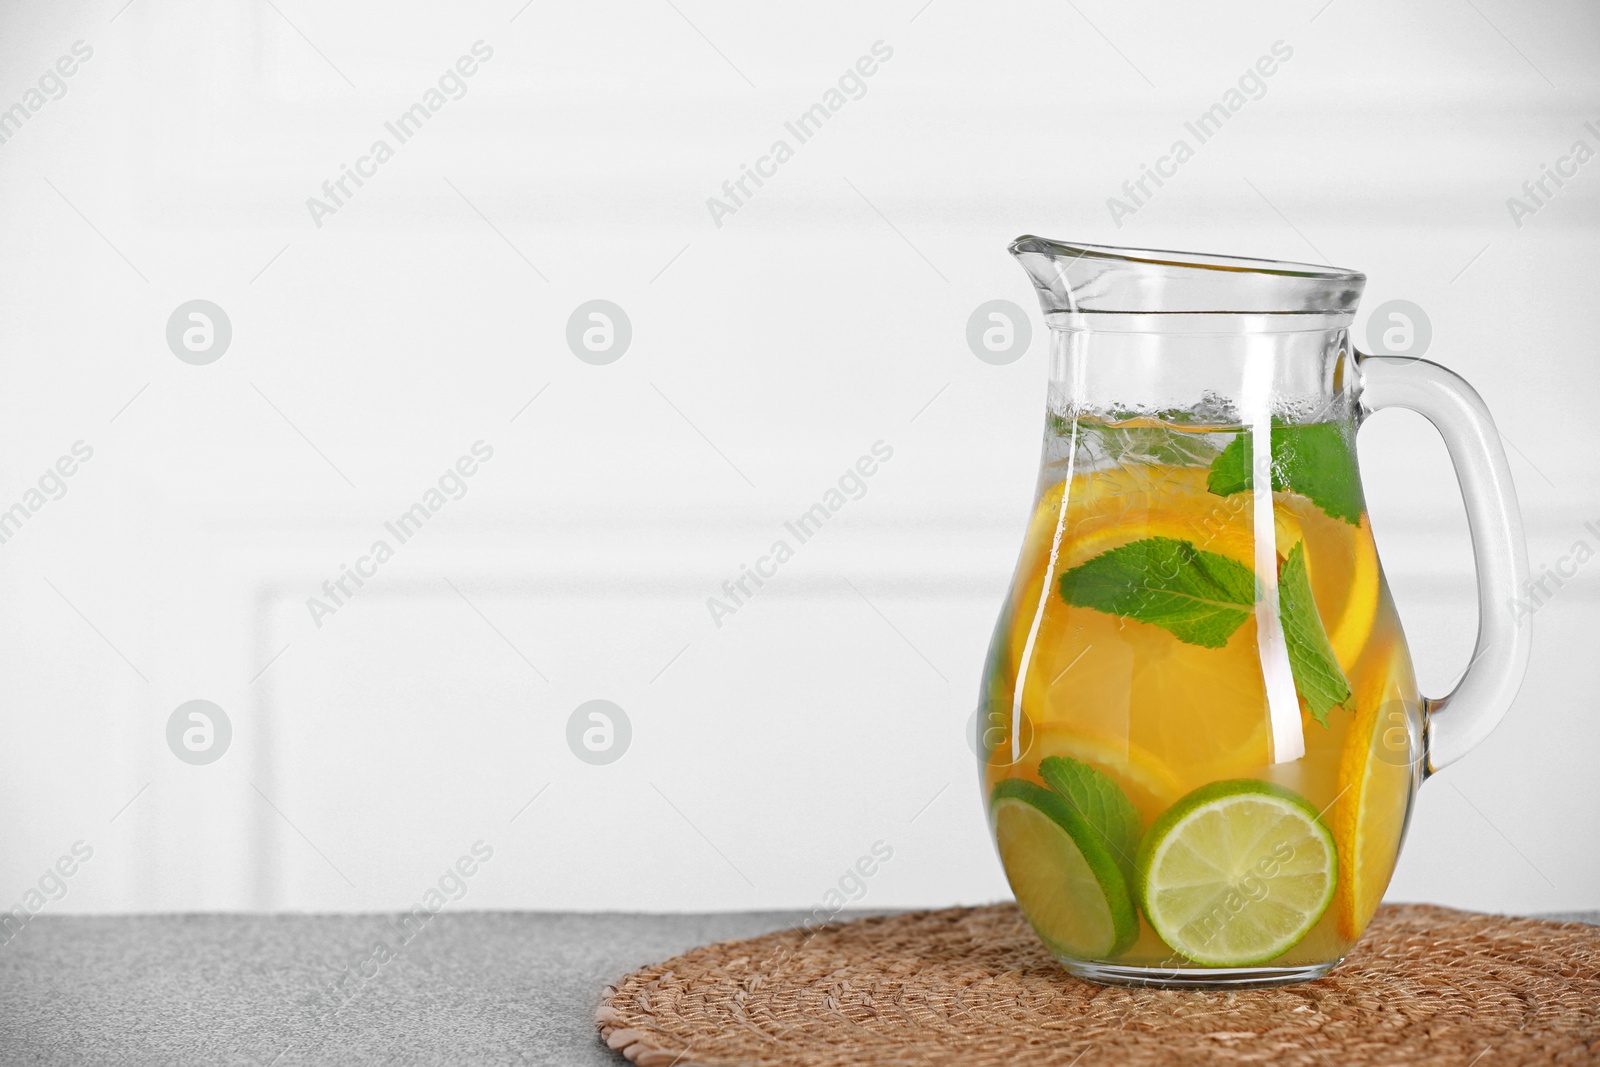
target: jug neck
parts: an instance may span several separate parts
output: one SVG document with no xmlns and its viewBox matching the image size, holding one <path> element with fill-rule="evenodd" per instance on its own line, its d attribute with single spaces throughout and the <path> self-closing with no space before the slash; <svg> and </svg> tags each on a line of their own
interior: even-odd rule
<svg viewBox="0 0 1600 1067">
<path fill-rule="evenodd" d="M 1111 420 L 1138 418 L 1219 426 L 1257 424 L 1262 418 L 1298 422 L 1350 416 L 1353 411 L 1354 376 L 1348 333 L 1366 278 L 1360 272 L 1302 263 L 1091 245 L 1024 236 L 1009 247 L 1033 282 L 1051 332 L 1051 409 L 1054 414 L 1084 413 Z"/>
<path fill-rule="evenodd" d="M 1357 409 L 1348 315 L 1126 314 L 1069 313 L 1051 317 L 1049 410 L 1053 416 L 1087 415 L 1107 421 L 1147 420 L 1198 427 L 1235 427 L 1259 423 L 1264 417 L 1283 424 L 1352 419 Z"/>
</svg>

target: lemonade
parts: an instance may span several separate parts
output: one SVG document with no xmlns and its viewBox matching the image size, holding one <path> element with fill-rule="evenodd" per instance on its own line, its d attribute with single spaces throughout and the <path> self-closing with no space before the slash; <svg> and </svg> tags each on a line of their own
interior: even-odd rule
<svg viewBox="0 0 1600 1067">
<path fill-rule="evenodd" d="M 1139 968 L 1244 970 L 1335 962 L 1361 935 L 1388 883 L 1419 777 L 1421 704 L 1396 612 L 1381 574 L 1355 468 L 1352 424 L 1345 422 L 1278 423 L 1258 429 L 1052 416 L 1040 489 L 1012 585 L 991 645 L 979 722 L 984 791 L 1000 855 L 1018 900 L 1043 940 L 1070 969 L 1104 979 L 1136 980 Z"/>
</svg>

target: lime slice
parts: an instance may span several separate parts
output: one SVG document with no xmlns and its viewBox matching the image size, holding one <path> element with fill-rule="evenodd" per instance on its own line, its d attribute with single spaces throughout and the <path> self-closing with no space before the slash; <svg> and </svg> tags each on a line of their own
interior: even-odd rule
<svg viewBox="0 0 1600 1067">
<path fill-rule="evenodd" d="M 1245 779 L 1211 783 L 1191 792 L 1160 817 L 1146 835 L 1137 864 L 1140 901 L 1147 920 L 1168 946 L 1192 961 L 1206 966 L 1247 966 L 1263 964 L 1296 945 L 1324 914 L 1335 892 L 1338 862 L 1333 838 L 1314 807 L 1294 792 L 1265 782 Z"/>
<path fill-rule="evenodd" d="M 1128 948 L 1138 936 L 1138 921 L 1126 879 L 1106 845 L 1078 812 L 1056 793 L 1023 779 L 1009 779 L 996 786 L 991 801 L 991 816 L 998 850 L 1016 899 L 1042 940 L 1055 952 L 1074 958 L 1090 960 L 1112 957 Z"/>
</svg>

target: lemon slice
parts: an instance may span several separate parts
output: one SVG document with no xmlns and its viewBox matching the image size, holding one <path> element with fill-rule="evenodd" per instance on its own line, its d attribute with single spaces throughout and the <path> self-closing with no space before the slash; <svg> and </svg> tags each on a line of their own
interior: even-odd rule
<svg viewBox="0 0 1600 1067">
<path fill-rule="evenodd" d="M 1416 709 L 1420 702 L 1415 693 L 1406 693 L 1403 680 L 1410 672 L 1395 671 L 1393 652 L 1370 673 L 1370 680 L 1358 691 L 1356 715 L 1348 730 L 1339 763 L 1333 831 L 1342 858 L 1335 912 L 1340 936 L 1352 941 L 1359 937 L 1378 907 L 1392 875 L 1406 825 L 1410 799 L 1416 786 L 1420 748 Z"/>
<path fill-rule="evenodd" d="M 1381 587 L 1378 561 L 1369 519 L 1364 513 L 1358 526 L 1330 516 L 1306 498 L 1288 492 L 1274 493 L 1275 515 L 1293 515 L 1293 522 L 1308 543 L 1306 554 L 1308 575 L 1330 644 L 1343 670 L 1350 671 L 1363 651 L 1377 617 Z M 1281 522 L 1278 529 L 1278 549 L 1285 555 L 1297 539 Z"/>
<path fill-rule="evenodd" d="M 1158 536 L 1182 540 L 1253 567 L 1255 540 L 1248 495 L 1222 497 L 1208 492 L 1206 468 L 1143 466 L 1081 474 L 1042 493 L 1029 526 L 1029 542 L 1019 566 L 1009 622 L 1010 675 L 1022 686 L 1022 706 L 1036 730 L 1055 728 L 1084 737 L 1127 738 L 1126 756 L 1114 761 L 1064 748 L 1058 751 L 1090 763 L 1119 781 L 1144 816 L 1153 819 L 1187 788 L 1269 758 L 1260 664 L 1252 628 L 1242 627 L 1225 650 L 1186 645 L 1157 628 L 1093 610 L 1071 608 L 1054 592 L 1062 574 L 1094 557 L 1135 540 Z M 1298 512 L 1275 507 L 1278 542 L 1285 547 L 1303 538 Z M 1062 533 L 1053 568 L 1048 555 L 1058 524 Z M 1040 755 L 1056 751 L 1047 740 L 1034 740 Z M 1069 490 L 1064 524 L 1060 516 L 1064 486 Z M 1127 694 L 1114 700 L 1096 699 L 1101 694 Z"/>
<path fill-rule="evenodd" d="M 1064 521 L 1060 513 L 1066 482 L 1051 485 L 1042 495 L 1030 519 L 1024 556 L 1019 562 L 1017 588 L 1021 594 L 1010 640 L 1014 656 L 1020 656 L 1034 622 L 1034 612 L 1047 578 L 1053 589 L 1060 575 L 1105 552 L 1137 540 L 1162 537 L 1189 542 L 1197 548 L 1224 555 L 1247 566 L 1254 567 L 1254 529 L 1248 514 L 1249 497 L 1219 497 L 1207 491 L 1205 468 L 1147 467 L 1097 472 L 1073 478 Z M 1283 552 L 1305 536 L 1303 509 L 1297 506 L 1274 506 L 1277 545 Z M 1053 569 L 1049 559 L 1059 525 L 1061 536 Z M 1286 504 L 1289 495 L 1280 493 L 1277 504 Z M 1358 647 L 1365 634 L 1356 635 Z"/>
<path fill-rule="evenodd" d="M 1364 647 L 1371 632 L 1377 615 L 1380 586 L 1377 555 L 1368 517 L 1363 513 L 1360 526 L 1353 539 L 1354 564 L 1349 582 L 1349 596 L 1339 617 L 1328 631 L 1330 643 L 1341 665 L 1353 665 Z"/>
<path fill-rule="evenodd" d="M 1310 804 L 1294 792 L 1262 781 L 1243 779 L 1211 783 L 1188 794 L 1158 820 L 1146 836 L 1138 861 L 1138 891 L 1146 918 L 1166 944 L 1185 957 L 1201 965 L 1239 967 L 1264 964 L 1296 945 L 1320 919 L 1334 897 L 1338 865 L 1333 837 Z"/>
<path fill-rule="evenodd" d="M 1000 856 L 1017 902 L 1042 940 L 1055 953 L 1082 960 L 1104 959 L 1121 953 L 1137 939 L 1138 921 L 1125 877 L 1107 847 L 1079 813 L 1058 794 L 1026 780 L 1010 779 L 995 788 L 991 804 L 991 819 Z"/>
</svg>

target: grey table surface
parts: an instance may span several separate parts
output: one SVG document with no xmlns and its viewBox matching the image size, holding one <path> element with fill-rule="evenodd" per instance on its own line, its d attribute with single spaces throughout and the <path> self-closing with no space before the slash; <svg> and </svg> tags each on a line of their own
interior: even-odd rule
<svg viewBox="0 0 1600 1067">
<path fill-rule="evenodd" d="M 405 940 L 390 915 L 199 915 L 35 918 L 0 947 L 0 1064 L 262 1065 L 588 1064 L 618 1067 L 626 1062 L 599 1043 L 591 1020 L 603 987 L 627 971 L 711 941 L 746 937 L 797 924 L 804 914 L 779 912 L 681 915 L 443 912 Z M 1600 923 L 1600 911 L 1550 916 Z"/>
</svg>

